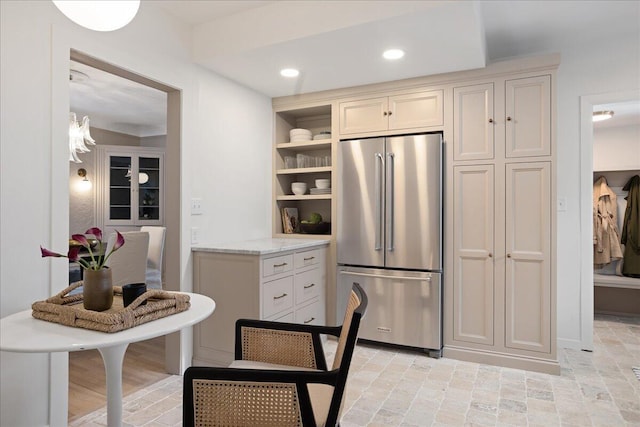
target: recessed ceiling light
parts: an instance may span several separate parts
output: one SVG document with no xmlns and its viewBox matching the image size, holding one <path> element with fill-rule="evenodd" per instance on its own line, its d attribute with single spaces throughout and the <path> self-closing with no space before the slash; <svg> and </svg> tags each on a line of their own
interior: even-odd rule
<svg viewBox="0 0 640 427">
<path fill-rule="evenodd" d="M 593 113 L 593 121 L 596 122 L 607 120 L 613 117 L 614 113 L 615 112 L 607 110 L 605 111 L 597 111 Z"/>
<path fill-rule="evenodd" d="M 403 50 L 397 49 L 390 49 L 385 51 L 384 50 L 383 56 L 385 59 L 390 60 L 395 60 L 399 59 L 403 57 L 405 53 Z"/>
<path fill-rule="evenodd" d="M 299 70 L 291 68 L 285 68 L 280 71 L 280 74 L 284 77 L 297 77 L 299 74 Z"/>
</svg>

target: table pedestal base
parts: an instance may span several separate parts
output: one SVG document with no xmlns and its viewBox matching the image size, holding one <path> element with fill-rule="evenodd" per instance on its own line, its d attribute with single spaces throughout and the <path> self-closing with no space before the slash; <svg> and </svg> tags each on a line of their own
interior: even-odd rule
<svg viewBox="0 0 640 427">
<path fill-rule="evenodd" d="M 122 427 L 122 369 L 124 356 L 129 343 L 122 344 L 103 348 L 98 348 L 103 360 L 105 367 L 107 398 L 107 425 L 110 427 Z"/>
</svg>

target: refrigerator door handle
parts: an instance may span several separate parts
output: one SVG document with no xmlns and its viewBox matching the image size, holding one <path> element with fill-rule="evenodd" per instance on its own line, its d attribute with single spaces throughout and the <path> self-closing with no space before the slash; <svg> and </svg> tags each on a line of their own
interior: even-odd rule
<svg viewBox="0 0 640 427">
<path fill-rule="evenodd" d="M 358 276 L 375 278 L 388 279 L 401 279 L 404 281 L 416 281 L 425 282 L 423 281 L 431 282 L 432 280 L 431 276 L 419 277 L 394 276 L 380 274 L 362 273 L 351 271 L 341 271 L 338 273 L 354 276 Z"/>
<path fill-rule="evenodd" d="M 384 167 L 384 159 L 381 153 L 375 153 L 375 189 L 376 193 L 375 202 L 375 216 L 376 220 L 375 227 L 375 250 L 378 251 L 382 250 L 382 246 L 383 220 L 382 204 L 383 192 L 382 170 Z"/>
<path fill-rule="evenodd" d="M 386 171 L 387 175 L 386 179 L 387 189 L 387 199 L 386 203 L 387 209 L 387 220 L 386 227 L 388 235 L 387 240 L 387 251 L 394 251 L 394 154 L 388 151 L 387 156 L 387 167 Z"/>
</svg>

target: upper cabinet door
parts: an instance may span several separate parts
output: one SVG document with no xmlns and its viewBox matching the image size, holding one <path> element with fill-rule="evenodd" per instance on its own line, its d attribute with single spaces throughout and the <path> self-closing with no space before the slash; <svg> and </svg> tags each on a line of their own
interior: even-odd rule
<svg viewBox="0 0 640 427">
<path fill-rule="evenodd" d="M 506 146 L 505 152 L 507 158 L 539 156 L 551 156 L 551 96 L 550 75 L 544 75 L 530 78 L 507 80 L 505 84 L 506 106 L 505 104 L 506 116 L 505 120 L 506 126 Z"/>
<path fill-rule="evenodd" d="M 340 103 L 340 134 L 352 134 L 387 130 L 388 126 L 388 97 L 382 97 L 356 101 L 346 102 Z"/>
<path fill-rule="evenodd" d="M 493 83 L 454 88 L 454 160 L 467 160 L 494 159 L 494 154 L 494 87 Z"/>
<path fill-rule="evenodd" d="M 443 126 L 443 90 L 436 91 L 428 91 L 389 97 L 389 109 L 388 114 L 389 130 L 394 130 L 436 126 Z"/>
</svg>

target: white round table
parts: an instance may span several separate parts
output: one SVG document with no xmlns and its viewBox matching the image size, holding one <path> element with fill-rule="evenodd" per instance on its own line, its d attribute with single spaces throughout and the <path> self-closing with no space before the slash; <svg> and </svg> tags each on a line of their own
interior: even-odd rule
<svg viewBox="0 0 640 427">
<path fill-rule="evenodd" d="M 107 333 L 72 327 L 33 318 L 30 309 L 0 319 L 0 351 L 31 353 L 65 352 L 95 349 L 99 351 L 103 359 L 105 367 L 107 394 L 107 422 L 109 427 L 120 427 L 122 423 L 122 366 L 125 353 L 129 343 L 145 340 L 175 332 L 183 328 L 196 324 L 212 314 L 216 305 L 212 299 L 203 295 L 191 293 L 183 293 L 189 295 L 191 305 L 188 310 L 115 333 Z"/>
</svg>

